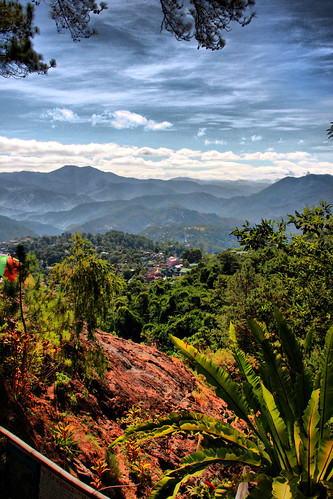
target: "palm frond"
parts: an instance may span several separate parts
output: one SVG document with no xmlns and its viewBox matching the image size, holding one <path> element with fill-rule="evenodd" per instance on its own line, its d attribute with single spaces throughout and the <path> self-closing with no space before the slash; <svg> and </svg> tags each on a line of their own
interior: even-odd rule
<svg viewBox="0 0 333 499">
<path fill-rule="evenodd" d="M 113 441 L 109 447 L 112 448 L 119 444 L 120 444 L 135 436 L 138 441 L 143 442 L 143 441 L 174 434 L 181 432 L 180 426 L 182 421 L 188 417 L 190 413 L 186 412 L 180 413 L 171 412 L 167 417 L 154 420 L 149 420 L 137 425 L 127 427 L 124 434 Z"/>
<path fill-rule="evenodd" d="M 247 499 L 256 499 L 271 498 L 272 496 L 272 477 L 265 474 L 261 474 L 252 479 L 257 483 L 256 487 L 251 490 L 249 496 L 248 494 Z"/>
<path fill-rule="evenodd" d="M 267 419 L 270 430 L 270 434 L 275 448 L 279 456 L 281 468 L 291 472 L 293 467 L 297 465 L 297 461 L 295 449 L 290 449 L 289 444 L 289 436 L 287 427 L 281 416 L 277 407 L 273 396 L 263 383 L 261 384 L 263 400 L 262 405 L 264 413 Z"/>
<path fill-rule="evenodd" d="M 324 480 L 330 480 L 332 476 L 333 470 L 333 440 L 328 437 L 323 439 L 320 442 L 318 451 L 317 464 L 316 476 L 315 477 L 317 482 L 320 482 Z"/>
<path fill-rule="evenodd" d="M 165 417 L 147 421 L 135 426 L 129 426 L 125 431 L 124 435 L 117 438 L 110 446 L 111 448 L 128 440 L 134 437 L 138 445 L 147 440 L 168 436 L 178 433 L 187 433 L 189 434 L 200 433 L 212 438 L 216 439 L 219 445 L 232 445 L 245 450 L 249 450 L 261 456 L 268 466 L 271 464 L 269 455 L 254 442 L 241 432 L 219 419 L 212 418 L 201 413 L 197 413 L 189 411 L 185 411 L 178 413 L 172 413 Z"/>
<path fill-rule="evenodd" d="M 225 443 L 236 445 L 240 449 L 249 450 L 256 454 L 260 455 L 262 459 L 266 461 L 266 465 L 269 466 L 271 462 L 270 458 L 267 452 L 266 452 L 255 443 L 242 433 L 233 427 L 231 425 L 220 420 L 208 417 L 202 414 L 194 414 L 192 420 L 189 418 L 180 423 L 180 427 L 181 431 L 188 432 L 200 432 L 210 437 L 214 437 Z"/>
<path fill-rule="evenodd" d="M 249 323 L 250 328 L 253 335 L 263 356 L 263 361 L 261 367 L 261 376 L 265 385 L 272 393 L 276 393 L 276 402 L 284 419 L 292 424 L 295 413 L 295 408 L 293 403 L 294 395 L 294 388 L 291 382 L 290 376 L 290 372 L 286 367 L 282 365 L 279 357 L 272 347 L 270 337 L 266 327 L 254 320 L 250 320 Z"/>
<path fill-rule="evenodd" d="M 333 496 L 333 482 L 331 481 L 323 481 L 322 484 L 326 489 L 328 498 L 332 498 Z"/>
<path fill-rule="evenodd" d="M 320 432 L 322 438 L 324 426 L 333 416 L 333 327 L 332 325 L 326 336 L 325 344 L 320 371 L 320 399 L 319 401 L 321 413 Z"/>
<path fill-rule="evenodd" d="M 243 390 L 249 405 L 254 413 L 258 431 L 257 432 L 260 436 L 261 441 L 263 442 L 267 451 L 272 456 L 272 460 L 276 465 L 275 458 L 275 453 L 267 436 L 269 429 L 267 419 L 264 415 L 264 409 L 261 405 L 264 403 L 260 377 L 256 375 L 251 365 L 246 358 L 244 353 L 238 346 L 236 340 L 235 329 L 231 323 L 230 329 L 231 349 L 240 372 L 245 381 L 243 383 Z"/>
<path fill-rule="evenodd" d="M 282 348 L 289 364 L 289 371 L 294 379 L 294 393 L 297 393 L 297 397 L 294 397 L 295 407 L 295 416 L 300 417 L 308 403 L 312 391 L 311 387 L 310 376 L 305 373 L 305 369 L 302 352 L 300 346 L 300 344 L 293 331 L 287 323 L 282 313 L 275 307 L 274 314 Z"/>
<path fill-rule="evenodd" d="M 319 406 L 319 396 L 320 390 L 318 389 L 313 391 L 307 407 L 306 408 L 303 417 L 304 435 L 301 435 L 304 452 L 302 453 L 304 470 L 307 474 L 309 483 L 315 474 L 317 463 L 317 455 L 319 439 L 320 438 L 318 425 L 320 421 Z"/>
<path fill-rule="evenodd" d="M 257 413 L 260 409 L 260 402 L 257 395 L 256 395 L 260 389 L 260 377 L 256 375 L 251 365 L 246 358 L 244 353 L 238 346 L 236 338 L 235 330 L 233 324 L 230 324 L 229 336 L 230 338 L 230 345 L 233 355 L 238 367 L 239 371 L 243 378 L 251 388 L 251 391 L 248 390 L 247 397 L 246 397 L 249 405 L 254 413 Z"/>
<path fill-rule="evenodd" d="M 237 464 L 242 464 L 246 466 L 250 466 L 255 469 L 260 469 L 261 464 L 261 460 L 259 456 L 249 451 L 239 455 L 235 453 L 228 451 L 228 449 L 221 449 L 217 450 L 210 449 L 193 453 L 183 458 L 181 466 L 178 469 L 168 472 L 163 478 L 155 487 L 149 499 L 165 499 L 174 498 L 178 491 L 181 483 L 185 481 L 190 477 L 200 475 L 207 466 L 217 463 L 224 465 Z"/>
<path fill-rule="evenodd" d="M 257 431 L 249 417 L 250 409 L 243 393 L 240 393 L 237 383 L 234 382 L 228 374 L 210 360 L 201 354 L 197 349 L 181 340 L 171 335 L 170 336 L 172 342 L 176 345 L 186 358 L 188 358 L 196 368 L 199 373 L 204 375 L 209 383 L 216 388 L 216 395 L 225 401 L 229 409 L 233 411 L 236 415 L 247 423 L 255 431 Z"/>
<path fill-rule="evenodd" d="M 302 373 L 304 365 L 303 364 L 303 357 L 301 352 L 300 345 L 293 331 L 287 323 L 282 313 L 276 308 L 274 310 L 274 317 L 276 321 L 282 348 L 289 362 L 290 367 L 293 372 Z"/>
<path fill-rule="evenodd" d="M 272 497 L 275 499 L 301 499 L 306 497 L 300 492 L 297 486 L 298 477 L 293 476 L 290 478 L 281 475 L 274 478 L 272 485 Z"/>
</svg>

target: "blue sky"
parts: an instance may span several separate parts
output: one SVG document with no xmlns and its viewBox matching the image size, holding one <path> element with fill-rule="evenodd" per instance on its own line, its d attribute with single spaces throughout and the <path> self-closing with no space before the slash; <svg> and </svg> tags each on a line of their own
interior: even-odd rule
<svg viewBox="0 0 333 499">
<path fill-rule="evenodd" d="M 256 16 L 249 26 L 242 28 L 237 25 L 226 36 L 226 47 L 220 51 L 197 50 L 195 42 L 177 42 L 170 33 L 160 31 L 162 16 L 159 0 L 111 0 L 108 10 L 93 19 L 92 24 L 100 34 L 73 44 L 68 33 L 58 35 L 44 4 L 37 8 L 36 24 L 42 33 L 35 38 L 35 49 L 43 53 L 45 60 L 55 57 L 58 66 L 46 76 L 31 75 L 25 80 L 0 78 L 0 171 L 15 171 L 19 170 L 50 171 L 67 164 L 88 165 L 121 175 L 142 178 L 168 178 L 184 176 L 206 179 L 278 179 L 287 175 L 300 176 L 310 173 L 333 173 L 333 140 L 327 140 L 326 130 L 333 119 L 333 0 L 256 0 Z"/>
</svg>

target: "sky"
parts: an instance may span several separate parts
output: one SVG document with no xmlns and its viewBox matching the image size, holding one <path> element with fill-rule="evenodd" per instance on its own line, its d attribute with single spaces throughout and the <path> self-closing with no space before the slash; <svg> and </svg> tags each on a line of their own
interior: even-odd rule
<svg viewBox="0 0 333 499">
<path fill-rule="evenodd" d="M 249 25 L 243 28 L 237 24 L 225 35 L 226 45 L 221 51 L 198 50 L 196 41 L 178 42 L 171 33 L 161 31 L 162 13 L 159 0 L 111 0 L 108 9 L 90 21 L 99 34 L 74 44 L 68 33 L 58 34 L 54 22 L 49 18 L 47 5 L 43 3 L 36 9 L 35 23 L 40 29 L 40 35 L 35 37 L 34 48 L 43 54 L 46 61 L 55 57 L 58 66 L 50 70 L 47 76 L 31 75 L 24 79 L 0 78 L 0 172 L 28 170 L 48 172 L 69 164 L 94 167 L 128 177 L 168 179 L 178 177 L 189 177 L 210 180 L 275 180 L 288 176 L 333 173 L 333 140 L 327 138 L 326 131 L 333 119 L 333 0 L 256 0 L 256 16 Z"/>
</svg>

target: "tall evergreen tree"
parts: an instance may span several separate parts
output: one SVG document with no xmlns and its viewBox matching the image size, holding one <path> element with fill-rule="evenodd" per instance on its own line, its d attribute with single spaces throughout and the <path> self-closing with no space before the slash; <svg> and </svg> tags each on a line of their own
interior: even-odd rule
<svg viewBox="0 0 333 499">
<path fill-rule="evenodd" d="M 53 285 L 57 285 L 61 291 L 65 294 L 68 305 L 73 311 L 74 315 L 76 334 L 77 339 L 86 322 L 89 335 L 93 337 L 95 328 L 99 325 L 106 315 L 111 298 L 113 295 L 117 286 L 117 281 L 114 275 L 110 271 L 108 263 L 96 257 L 94 251 L 90 242 L 84 239 L 79 234 L 73 235 L 73 245 L 71 255 L 64 259 L 62 263 L 55 265 L 51 277 Z"/>
<path fill-rule="evenodd" d="M 15 1 L 0 0 L 0 75 L 4 77 L 25 77 L 30 73 L 46 74 L 49 68 L 55 66 L 55 61 L 52 60 L 47 64 L 43 62 L 43 56 L 34 50 L 32 44 L 32 40 L 39 31 L 37 27 L 33 26 L 34 6 L 28 2 L 25 8 L 19 3 Z"/>
</svg>

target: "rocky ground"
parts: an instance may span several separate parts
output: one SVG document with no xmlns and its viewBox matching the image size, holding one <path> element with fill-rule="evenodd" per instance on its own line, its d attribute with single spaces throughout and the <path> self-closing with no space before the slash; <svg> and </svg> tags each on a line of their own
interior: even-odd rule
<svg viewBox="0 0 333 499">
<path fill-rule="evenodd" d="M 80 378 L 74 376 L 59 389 L 51 377 L 35 389 L 24 407 L 14 399 L 4 382 L 0 382 L 0 408 L 0 424 L 10 430 L 32 446 L 87 483 L 103 487 L 103 493 L 110 497 L 130 499 L 138 497 L 148 497 L 150 490 L 165 470 L 175 468 L 185 453 L 195 450 L 198 436 L 186 437 L 182 435 L 147 443 L 139 450 L 133 444 L 117 447 L 114 454 L 107 450 L 110 443 L 121 434 L 126 426 L 159 415 L 165 415 L 172 411 L 191 410 L 222 418 L 228 417 L 224 404 L 206 385 L 202 385 L 185 365 L 175 358 L 171 358 L 154 348 L 128 341 L 99 331 L 95 338 L 107 356 L 109 366 L 103 379 L 92 381 L 88 390 Z M 56 445 L 54 429 L 70 433 L 66 443 Z M 109 469 L 101 474 L 101 482 L 98 482 L 100 459 L 105 460 Z M 91 348 L 91 342 L 82 340 L 82 354 Z M 212 469 L 207 475 L 210 480 L 219 473 Z M 178 497 L 191 497 L 188 491 L 183 494 Z"/>
</svg>

